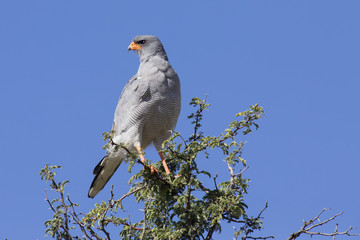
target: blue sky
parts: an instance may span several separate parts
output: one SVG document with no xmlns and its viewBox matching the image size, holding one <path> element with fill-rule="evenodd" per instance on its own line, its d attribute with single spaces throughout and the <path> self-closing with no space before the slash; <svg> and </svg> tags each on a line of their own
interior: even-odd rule
<svg viewBox="0 0 360 240">
<path fill-rule="evenodd" d="M 237 112 L 247 109 L 249 105 L 257 103 L 264 107 L 266 116 L 260 120 L 260 129 L 244 139 L 248 141 L 244 149 L 244 155 L 250 167 L 245 176 L 251 178 L 249 193 L 246 197 L 250 213 L 256 214 L 268 200 L 270 206 L 264 214 L 264 229 L 258 235 L 273 235 L 282 240 L 302 225 L 302 220 L 315 216 L 322 208 L 332 208 L 331 215 L 344 210 L 344 214 L 338 221 L 342 230 L 351 225 L 360 229 L 359 185 L 360 181 L 359 141 L 360 129 L 359 124 L 360 54 L 359 1 L 310 0 L 206 1 L 73 1 L 16 0 L 0 2 L 0 102 L 1 106 L 0 131 L 0 150 L 2 158 L 2 192 L 0 200 L 0 239 L 44 239 L 44 221 L 52 216 L 45 199 L 44 189 L 49 187 L 39 179 L 38 172 L 46 163 L 63 165 L 57 180 L 71 179 L 68 189 L 74 201 L 80 203 L 84 212 L 103 199 L 107 199 L 110 185 L 114 183 L 119 195 L 127 190 L 127 165 L 119 169 L 105 190 L 93 200 L 87 198 L 87 192 L 93 177 L 92 170 L 104 154 L 101 132 L 110 131 L 114 110 L 120 93 L 129 78 L 137 72 L 138 60 L 136 54 L 127 52 L 127 47 L 135 35 L 150 34 L 158 36 L 163 42 L 171 63 L 181 78 L 183 105 L 177 128 L 186 137 L 192 130 L 186 116 L 193 110 L 188 104 L 191 98 L 208 96 L 208 100 L 212 105 L 205 117 L 204 132 L 210 135 L 216 135 L 225 128 Z M 226 174 L 226 169 L 219 157 L 206 162 L 212 172 L 220 171 Z M 213 239 L 231 239 L 233 231 L 230 226 Z M 148 149 L 146 158 L 158 160 L 153 149 Z"/>
</svg>

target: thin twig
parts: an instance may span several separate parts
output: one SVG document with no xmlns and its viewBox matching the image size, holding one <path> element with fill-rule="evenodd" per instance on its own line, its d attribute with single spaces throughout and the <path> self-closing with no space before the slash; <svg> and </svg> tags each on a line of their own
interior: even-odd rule
<svg viewBox="0 0 360 240">
<path fill-rule="evenodd" d="M 46 189 L 45 192 L 46 197 L 45 199 L 48 203 L 51 209 L 55 214 L 56 212 L 55 208 L 54 208 L 52 203 L 51 202 L 48 198 Z M 61 235 L 61 233 L 59 228 L 55 229 L 57 230 L 57 233 L 60 237 Z M 62 226 L 60 227 L 64 229 L 64 227 Z"/>
<path fill-rule="evenodd" d="M 120 202 L 127 197 L 134 194 L 139 191 L 145 188 L 147 186 L 143 186 L 139 187 L 133 190 L 132 191 L 125 194 L 120 198 L 118 200 L 114 200 L 110 205 L 111 209 L 116 204 L 119 202 Z"/>
<path fill-rule="evenodd" d="M 216 179 L 218 176 L 218 172 L 217 172 L 215 177 L 213 178 L 214 182 L 214 184 L 217 191 L 218 189 L 218 188 L 217 184 Z"/>
<path fill-rule="evenodd" d="M 69 232 L 68 221 L 68 216 L 67 211 L 68 209 L 65 203 L 64 196 L 64 192 L 58 185 L 55 181 L 53 176 L 51 176 L 49 170 L 45 172 L 45 173 L 50 181 L 51 181 L 52 185 L 53 188 L 60 193 L 60 201 L 62 206 L 64 210 L 64 213 L 63 211 L 65 225 L 63 224 L 62 223 L 60 227 L 64 230 L 67 239 L 72 239 L 72 238 Z M 53 207 L 46 194 L 46 198 L 52 209 L 56 214 L 56 210 Z"/>
<path fill-rule="evenodd" d="M 260 237 L 254 237 L 248 236 L 245 238 L 250 239 L 255 239 L 253 240 L 260 239 L 267 239 L 271 238 L 274 239 L 275 237 L 274 236 Z"/>
<path fill-rule="evenodd" d="M 100 230 L 106 235 L 107 239 L 110 239 L 110 235 L 109 232 L 106 231 L 105 226 L 105 219 L 106 215 L 109 210 L 114 198 L 113 187 L 113 185 L 112 185 L 110 193 L 110 198 L 108 202 L 109 202 L 105 210 L 104 211 L 100 220 Z"/>
<path fill-rule="evenodd" d="M 244 172 L 249 168 L 248 166 L 241 170 L 239 173 L 235 174 L 234 172 L 234 168 L 232 167 L 231 166 L 229 162 L 225 161 L 227 163 L 228 169 L 230 173 L 230 188 L 234 188 L 235 186 L 234 180 L 236 176 L 240 175 Z"/>
<path fill-rule="evenodd" d="M 275 237 L 271 235 L 272 236 L 262 237 L 256 237 L 248 236 L 249 233 L 250 235 L 253 231 L 253 229 L 247 229 L 249 230 L 245 231 L 245 235 L 241 238 L 244 240 L 249 239 L 265 239 L 272 238 L 274 239 Z M 258 221 L 261 219 L 261 216 L 263 213 L 268 207 L 268 202 L 266 201 L 265 207 L 259 212 L 258 216 L 253 220 Z M 245 168 L 244 170 L 246 170 Z"/>
<path fill-rule="evenodd" d="M 44 189 L 46 197 L 45 199 L 48 203 L 53 212 L 57 212 L 56 211 L 50 201 L 48 197 L 46 189 L 45 191 Z"/>
<path fill-rule="evenodd" d="M 145 204 L 144 215 L 143 231 L 141 236 L 141 240 L 143 240 L 145 236 L 146 229 L 146 225 L 147 217 L 146 219 L 147 211 L 149 203 L 146 202 Z"/>
<path fill-rule="evenodd" d="M 87 229 L 93 237 L 94 237 L 98 240 L 103 240 L 103 238 L 94 232 L 93 229 L 89 226 L 86 227 Z"/>
<path fill-rule="evenodd" d="M 205 240 L 211 240 L 212 238 L 212 236 L 217 226 L 216 223 L 212 226 L 210 227 L 212 228 L 210 228 L 206 237 Z"/>
<path fill-rule="evenodd" d="M 261 219 L 260 218 L 262 214 L 268 207 L 268 201 L 266 201 L 265 207 L 261 210 L 257 217 L 257 219 Z"/>
<path fill-rule="evenodd" d="M 302 234 L 307 234 L 311 236 L 311 237 L 315 235 L 322 236 L 328 236 L 332 237 L 333 240 L 336 238 L 334 237 L 339 235 L 354 236 L 360 236 L 360 234 L 353 234 L 349 232 L 354 228 L 350 227 L 345 231 L 343 232 L 338 232 L 338 226 L 336 223 L 335 231 L 331 233 L 317 232 L 311 232 L 312 229 L 319 227 L 332 221 L 339 216 L 340 216 L 344 213 L 342 212 L 338 213 L 331 217 L 326 220 L 322 221 L 321 222 L 320 217 L 324 212 L 330 210 L 323 208 L 320 213 L 315 217 L 306 222 L 304 220 L 304 224 L 299 231 L 291 234 L 287 240 L 293 240 L 297 238 Z M 319 223 L 315 224 L 314 223 L 315 221 L 319 221 Z"/>
<path fill-rule="evenodd" d="M 250 166 L 246 166 L 246 167 L 239 172 L 240 173 L 235 174 L 235 176 L 241 175 L 242 173 L 246 171 L 249 167 Z"/>
<path fill-rule="evenodd" d="M 85 235 L 86 239 L 91 239 L 91 238 L 87 233 L 83 223 L 82 222 L 77 215 L 75 210 L 74 205 L 70 199 L 69 195 L 68 194 L 67 199 L 69 202 L 72 209 L 71 215 L 73 219 L 79 226 L 84 235 Z"/>
<path fill-rule="evenodd" d="M 238 126 L 230 133 L 231 135 L 231 137 L 233 137 L 237 135 L 237 132 L 245 127 L 251 128 L 251 124 L 249 127 L 249 123 L 257 119 L 257 116 L 261 113 L 253 113 L 253 115 L 252 115 L 247 119 L 245 123 L 240 126 Z M 227 140 L 229 138 L 225 137 L 218 142 L 221 143 Z"/>
</svg>

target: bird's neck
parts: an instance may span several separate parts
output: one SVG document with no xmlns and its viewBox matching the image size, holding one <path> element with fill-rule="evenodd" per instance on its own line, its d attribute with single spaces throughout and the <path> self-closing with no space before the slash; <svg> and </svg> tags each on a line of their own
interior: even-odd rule
<svg viewBox="0 0 360 240">
<path fill-rule="evenodd" d="M 164 56 L 154 55 L 155 56 L 150 56 L 147 58 L 142 59 L 140 60 L 140 64 L 137 75 L 141 76 L 145 73 L 147 74 L 152 73 L 159 71 L 166 73 L 170 66 L 171 68 L 170 64 Z"/>
<path fill-rule="evenodd" d="M 168 58 L 165 52 L 163 51 L 158 51 L 154 53 L 151 53 L 151 54 L 144 52 L 146 53 L 140 53 L 139 55 L 141 64 L 142 63 L 143 63 L 147 62 L 153 58 L 158 58 L 162 59 L 166 61 L 168 61 Z"/>
</svg>

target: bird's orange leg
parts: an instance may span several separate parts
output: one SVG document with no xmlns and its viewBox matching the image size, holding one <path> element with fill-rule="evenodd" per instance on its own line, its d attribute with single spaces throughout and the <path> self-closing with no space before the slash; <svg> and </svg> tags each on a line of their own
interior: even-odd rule
<svg viewBox="0 0 360 240">
<path fill-rule="evenodd" d="M 158 153 L 162 161 L 163 166 L 165 170 L 166 174 L 170 174 L 172 172 L 170 172 L 165 159 L 162 153 L 162 152 L 159 151 Z"/>
<path fill-rule="evenodd" d="M 145 159 L 144 155 L 143 155 L 141 150 L 141 146 L 137 146 L 136 148 L 139 154 L 140 159 L 144 166 L 144 167 L 146 166 L 145 163 L 146 162 Z M 157 173 L 159 171 L 157 170 L 151 165 L 147 166 L 150 168 L 151 174 Z"/>
<path fill-rule="evenodd" d="M 139 154 L 140 160 L 143 161 L 141 162 L 145 164 L 145 158 L 143 154 L 142 153 L 141 148 L 142 147 L 138 146 L 136 148 Z"/>
</svg>

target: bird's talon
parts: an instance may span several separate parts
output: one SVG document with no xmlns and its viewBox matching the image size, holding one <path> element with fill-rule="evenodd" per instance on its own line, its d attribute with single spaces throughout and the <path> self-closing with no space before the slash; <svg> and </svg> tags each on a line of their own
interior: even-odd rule
<svg viewBox="0 0 360 240">
<path fill-rule="evenodd" d="M 156 169 L 151 165 L 149 165 L 151 175 L 154 175 L 158 173 L 158 170 Z"/>
<path fill-rule="evenodd" d="M 180 80 L 168 61 L 166 53 L 161 42 L 157 37 L 148 35 L 142 35 L 134 38 L 128 49 L 133 50 L 140 56 L 140 64 L 139 69 L 136 75 L 128 81 L 122 92 L 117 106 L 115 111 L 112 131 L 110 135 L 110 140 L 111 144 L 114 148 L 108 148 L 109 152 L 94 169 L 95 176 L 89 190 L 88 196 L 92 198 L 96 196 L 100 190 L 104 187 L 123 160 L 130 151 L 122 146 L 135 147 L 138 153 L 140 158 L 139 162 L 143 165 L 144 169 L 149 170 L 152 175 L 159 174 L 159 170 L 146 163 L 141 146 L 145 148 L 152 141 L 159 153 L 165 171 L 168 176 L 170 172 L 163 154 L 160 150 L 162 142 L 169 137 L 167 131 L 175 129 L 181 106 Z M 122 148 L 119 154 L 114 154 L 118 149 Z M 159 97 L 165 101 L 158 101 Z M 143 66 L 149 66 L 150 63 L 151 69 Z M 157 176 L 160 180 L 162 176 Z"/>
</svg>

